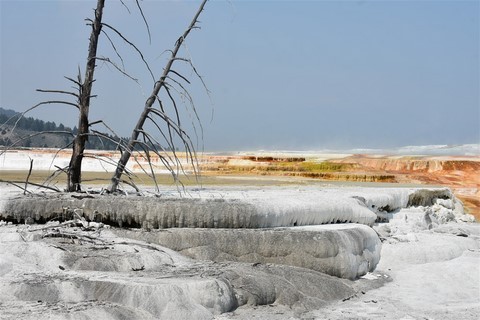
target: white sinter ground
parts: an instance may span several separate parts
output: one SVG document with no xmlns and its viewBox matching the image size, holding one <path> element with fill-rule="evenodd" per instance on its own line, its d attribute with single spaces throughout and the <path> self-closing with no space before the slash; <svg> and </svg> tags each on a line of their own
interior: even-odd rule
<svg viewBox="0 0 480 320">
<path fill-rule="evenodd" d="M 379 278 L 389 280 L 380 287 L 356 293 L 347 299 L 327 305 L 310 305 L 308 310 L 287 304 L 281 299 L 272 301 L 269 305 L 253 307 L 247 304 L 229 312 L 223 312 L 230 308 L 227 296 L 215 298 L 222 290 L 227 294 L 225 282 L 210 278 L 198 282 L 196 278 L 183 288 L 184 280 L 178 282 L 158 290 L 158 294 L 169 296 L 167 300 L 149 300 L 147 305 L 135 299 L 135 292 L 146 298 L 151 290 L 139 282 L 139 286 L 121 289 L 117 294 L 118 302 L 98 304 L 86 303 L 83 310 L 77 301 L 84 290 L 83 286 L 85 274 L 74 270 L 62 272 L 57 265 L 63 261 L 54 257 L 65 252 L 49 245 L 22 240 L 20 234 L 5 226 L 0 228 L 3 234 L 0 256 L 0 289 L 10 290 L 16 274 L 32 274 L 28 281 L 37 279 L 43 287 L 48 279 L 59 277 L 50 288 L 60 287 L 62 294 L 71 293 L 72 314 L 88 318 L 100 314 L 111 319 L 127 316 L 150 316 L 144 311 L 134 311 L 137 306 L 157 305 L 157 314 L 179 316 L 185 318 L 198 315 L 205 319 L 307 319 L 477 319 L 480 309 L 480 226 L 470 222 L 471 216 L 464 214 L 461 204 L 445 188 L 401 188 L 319 187 L 299 186 L 266 188 L 212 187 L 201 189 L 189 188 L 186 197 L 206 199 L 239 200 L 254 204 L 259 214 L 263 211 L 263 219 L 258 220 L 265 226 L 300 225 L 296 230 L 337 229 L 342 225 L 308 226 L 312 224 L 337 222 L 345 219 L 353 221 L 363 219 L 363 223 L 372 226 L 383 241 L 379 263 L 375 272 L 369 273 L 360 280 L 363 286 L 378 283 Z M 4 296 L 3 309 L 13 319 L 18 316 L 40 319 L 51 306 L 59 309 L 53 318 L 61 318 L 66 309 L 50 302 L 15 303 L 10 293 Z M 138 251 L 146 252 L 140 265 L 137 258 L 97 260 L 94 264 L 104 269 L 156 267 L 149 250 L 145 250 L 145 241 L 128 251 L 130 256 Z M 183 258 L 165 249 L 169 256 L 159 257 L 160 270 L 168 270 L 170 277 L 176 278 L 175 269 L 189 264 L 195 274 L 208 267 Z M 13 187 L 0 184 L 0 210 L 5 204 L 5 199 L 20 194 Z M 110 277 L 107 273 L 86 271 L 93 283 L 104 283 Z M 51 255 L 53 264 L 42 269 L 35 263 L 37 254 Z M 116 275 L 112 283 L 128 283 L 136 274 Z M 163 190 L 165 198 L 179 197 L 173 190 Z M 389 223 L 374 223 L 371 218 L 378 215 Z M 242 274 L 247 277 L 260 277 L 260 273 L 246 271 Z M 117 285 L 108 285 L 109 290 L 120 290 Z M 88 268 L 76 262 L 75 269 Z M 134 295 L 127 299 L 119 297 L 128 293 Z M 124 303 L 125 307 L 119 308 L 116 303 Z M 189 306 L 180 312 L 180 305 Z M 15 292 L 18 297 L 27 292 Z M 164 259 L 173 261 L 164 265 Z M 408 207 L 412 200 L 416 206 Z M 22 248 L 22 253 L 14 248 Z M 45 297 L 51 300 L 56 297 Z"/>
<path fill-rule="evenodd" d="M 158 317 L 176 319 L 326 319 L 439 319 L 444 320 L 477 319 L 480 312 L 480 226 L 464 213 L 461 204 L 446 188 L 430 188 L 316 187 L 301 185 L 296 187 L 224 187 L 188 188 L 185 197 L 247 203 L 251 206 L 258 227 L 281 227 L 307 231 L 342 229 L 341 225 L 316 225 L 343 222 L 352 222 L 372 226 L 382 241 L 380 260 L 375 271 L 356 281 L 326 277 L 333 292 L 355 292 L 347 299 L 325 294 L 322 301 L 331 302 L 327 305 L 313 299 L 306 310 L 304 301 L 288 303 L 292 296 L 302 297 L 306 292 L 296 291 L 291 295 L 275 296 L 276 289 L 265 275 L 273 272 L 274 266 L 250 267 L 231 266 L 225 263 L 209 263 L 192 260 L 170 250 L 144 242 L 120 238 L 107 229 L 104 233 L 109 245 L 75 244 L 41 240 L 41 233 L 28 233 L 29 226 L 6 226 L 0 222 L 0 319 L 66 319 L 111 319 L 132 318 L 153 319 Z M 218 278 L 218 266 L 229 268 L 227 274 L 237 272 L 242 275 L 240 285 L 257 285 L 258 293 L 268 302 L 264 307 L 247 304 L 229 312 L 234 294 L 228 280 Z M 25 170 L 29 165 L 28 154 L 11 152 L 0 157 L 0 170 Z M 34 169 L 43 170 L 68 164 L 68 158 L 60 157 L 53 163 L 50 155 L 38 154 L 29 155 L 34 159 Z M 398 153 L 449 154 L 451 146 L 421 148 L 406 148 Z M 21 191 L 5 184 L 0 184 L 0 213 L 5 207 L 6 199 L 20 195 Z M 478 145 L 469 145 L 460 148 L 464 155 L 478 155 Z M 96 161 L 85 160 L 85 170 L 103 171 Z M 164 189 L 161 198 L 178 198 L 176 191 Z M 310 270 L 303 269 L 296 281 L 306 288 L 308 283 L 300 282 Z M 104 297 L 103 301 L 93 301 L 90 292 L 96 292 L 95 297 Z M 141 268 L 152 269 L 148 277 Z M 42 296 L 44 288 L 50 294 Z M 374 222 L 378 218 L 386 222 Z"/>
</svg>

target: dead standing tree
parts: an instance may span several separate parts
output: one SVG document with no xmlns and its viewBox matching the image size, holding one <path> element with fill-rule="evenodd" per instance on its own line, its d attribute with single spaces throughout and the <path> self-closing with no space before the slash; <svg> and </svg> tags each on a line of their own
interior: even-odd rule
<svg viewBox="0 0 480 320">
<path fill-rule="evenodd" d="M 20 114 L 13 117 L 6 122 L 7 124 L 12 118 L 17 118 L 12 130 L 14 130 L 19 120 L 28 112 L 40 106 L 50 104 L 59 104 L 73 106 L 77 108 L 79 113 L 78 128 L 78 132 L 74 137 L 72 142 L 61 148 L 60 150 L 72 145 L 72 153 L 70 162 L 67 168 L 59 168 L 59 170 L 67 173 L 67 192 L 80 191 L 81 185 L 81 167 L 86 143 L 88 139 L 90 123 L 89 122 L 89 112 L 92 88 L 94 80 L 94 73 L 96 65 L 96 61 L 98 42 L 102 27 L 102 19 L 105 0 L 98 0 L 97 3 L 94 20 L 89 20 L 92 28 L 89 40 L 89 45 L 88 54 L 84 78 L 82 82 L 80 69 L 76 80 L 71 78 L 65 77 L 76 85 L 78 93 L 60 90 L 48 90 L 36 89 L 40 92 L 70 95 L 78 98 L 76 103 L 60 100 L 50 100 L 39 103 Z M 5 149 L 12 148 L 19 142 L 39 134 L 48 133 L 48 130 L 35 134 L 22 137 Z M 57 134 L 66 134 L 73 135 L 71 132 L 50 132 Z"/>
<path fill-rule="evenodd" d="M 80 191 L 81 185 L 81 166 L 84 155 L 85 145 L 88 139 L 89 127 L 89 120 L 88 116 L 89 112 L 92 87 L 94 80 L 94 74 L 96 61 L 98 42 L 102 27 L 102 17 L 105 0 L 98 0 L 95 12 L 95 17 L 91 25 L 92 28 L 90 38 L 87 62 L 83 84 L 79 76 L 77 85 L 79 86 L 78 105 L 79 113 L 78 128 L 78 132 L 73 142 L 72 154 L 67 173 L 67 192 Z"/>
<path fill-rule="evenodd" d="M 107 190 L 110 192 L 116 192 L 123 173 L 135 147 L 138 145 L 145 151 L 148 161 L 150 162 L 149 149 L 148 141 L 150 145 L 155 145 L 155 139 L 149 133 L 144 130 L 144 125 L 148 118 L 153 123 L 163 136 L 174 153 L 174 161 L 181 166 L 175 151 L 175 146 L 174 135 L 178 137 L 184 145 L 187 156 L 195 167 L 195 149 L 189 136 L 181 126 L 178 111 L 177 104 L 171 93 L 171 88 L 167 81 L 172 73 L 189 83 L 188 79 L 171 68 L 175 61 L 183 61 L 190 64 L 197 76 L 201 78 L 194 67 L 190 59 L 181 58 L 177 57 L 178 52 L 190 32 L 197 27 L 198 18 L 203 10 L 207 0 L 203 0 L 199 8 L 187 29 L 177 40 L 164 70 L 160 78 L 155 84 L 152 93 L 146 101 L 143 111 L 141 114 L 124 151 L 118 163 L 110 184 Z M 176 114 L 176 120 L 166 114 L 162 101 L 158 95 L 162 88 L 166 91 Z M 176 179 L 175 172 L 172 166 L 170 157 L 162 155 L 156 147 L 152 150 L 162 161 Z M 166 126 L 166 133 L 161 129 L 154 117 L 158 117 Z M 158 108 L 153 107 L 156 102 L 159 104 Z M 154 180 L 155 180 L 153 168 L 151 171 Z M 191 103 L 191 98 L 185 90 Z M 172 80 L 178 84 L 184 89 L 177 81 Z M 143 141 L 138 138 L 142 135 Z"/>
<path fill-rule="evenodd" d="M 164 165 L 172 174 L 176 178 L 174 167 L 182 167 L 176 152 L 175 137 L 179 137 L 185 148 L 189 158 L 193 165 L 196 158 L 194 146 L 189 136 L 181 125 L 178 107 L 171 91 L 180 92 L 181 96 L 189 101 L 192 106 L 196 118 L 201 125 L 190 95 L 181 82 L 190 83 L 188 79 L 172 69 L 173 63 L 178 60 L 189 63 L 195 73 L 203 83 L 203 80 L 197 72 L 190 59 L 176 57 L 177 53 L 191 30 L 197 28 L 198 18 L 208 0 L 203 0 L 200 6 L 188 28 L 177 41 L 161 77 L 155 84 L 152 93 L 145 103 L 145 107 L 127 145 L 122 141 L 115 141 L 121 153 L 121 158 L 117 164 L 115 173 L 111 180 L 111 184 L 107 190 L 113 192 L 117 190 L 122 174 L 126 174 L 130 181 L 122 181 L 135 187 L 131 178 L 132 173 L 125 168 L 136 146 L 143 150 L 150 167 L 150 175 L 156 183 L 154 170 L 150 156 L 150 151 L 158 155 Z M 63 172 L 67 173 L 67 192 L 81 191 L 82 160 L 89 155 L 84 154 L 86 143 L 89 137 L 112 140 L 108 136 L 90 128 L 96 124 L 101 123 L 114 134 L 116 134 L 102 121 L 89 122 L 89 113 L 92 88 L 94 81 L 94 74 L 97 60 L 110 64 L 123 75 L 135 81 L 124 69 L 108 58 L 97 56 L 97 50 L 100 34 L 104 33 L 112 48 L 123 64 L 123 60 L 109 35 L 105 32 L 105 28 L 113 32 L 138 53 L 153 79 L 153 74 L 141 51 L 130 41 L 121 34 L 118 30 L 102 21 L 105 0 L 98 0 L 94 20 L 87 19 L 92 29 L 89 40 L 89 48 L 84 78 L 82 82 L 80 67 L 76 80 L 68 77 L 64 77 L 74 83 L 79 93 L 60 90 L 44 90 L 38 89 L 37 91 L 77 97 L 77 102 L 58 100 L 43 101 L 19 115 L 19 119 L 31 110 L 43 105 L 52 104 L 60 104 L 73 106 L 77 108 L 79 113 L 78 126 L 78 131 L 71 142 L 58 150 L 71 146 L 73 150 L 69 165 L 65 168 L 58 168 L 58 173 Z M 143 127 L 147 119 L 151 120 L 156 128 L 160 131 L 169 149 L 173 151 L 173 156 L 166 154 L 161 155 L 161 144 L 149 133 Z M 165 110 L 158 94 L 163 87 L 174 106 L 175 117 L 170 117 Z M 138 0 L 134 1 L 145 23 L 150 39 L 150 30 L 142 9 Z M 113 159 L 98 159 L 110 164 L 114 163 Z M 166 124 L 166 133 L 160 129 L 160 123 Z M 160 104 L 159 108 L 152 107 L 156 101 Z M 180 80 L 170 77 L 171 73 L 176 75 Z M 130 12 L 125 3 L 121 0 L 122 5 Z M 22 137 L 19 141 L 29 138 L 30 136 Z M 144 141 L 138 140 L 140 133 Z M 73 134 L 69 132 L 57 132 L 64 134 Z M 17 142 L 5 149 L 6 150 L 14 146 Z M 141 166 L 135 155 L 135 161 Z M 143 171 L 149 173 L 142 167 Z"/>
</svg>

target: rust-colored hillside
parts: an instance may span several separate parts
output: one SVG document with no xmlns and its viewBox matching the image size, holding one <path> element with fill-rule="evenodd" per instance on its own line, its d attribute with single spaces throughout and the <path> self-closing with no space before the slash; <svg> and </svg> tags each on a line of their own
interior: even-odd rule
<svg viewBox="0 0 480 320">
<path fill-rule="evenodd" d="M 456 196 L 463 201 L 466 209 L 480 221 L 480 157 L 463 157 L 392 156 L 356 155 L 341 157 L 336 156 L 329 159 L 329 155 L 322 155 L 321 160 L 316 157 L 293 157 L 289 155 L 275 156 L 248 155 L 237 156 L 210 156 L 202 158 L 202 172 L 209 175 L 268 175 L 297 176 L 327 180 L 365 182 L 386 182 L 407 184 L 416 183 L 440 186 L 446 186 L 452 189 Z"/>
<path fill-rule="evenodd" d="M 361 155 L 354 155 L 343 159 L 333 160 L 339 163 L 354 163 L 358 165 L 366 172 L 382 172 L 396 176 L 397 182 L 417 182 L 425 184 L 429 184 L 447 186 L 451 188 L 457 197 L 461 199 L 469 212 L 475 215 L 478 221 L 480 218 L 480 161 L 479 157 L 469 157 L 465 156 L 459 157 L 452 156 L 438 157 L 386 157 L 388 156 L 380 157 Z"/>
</svg>

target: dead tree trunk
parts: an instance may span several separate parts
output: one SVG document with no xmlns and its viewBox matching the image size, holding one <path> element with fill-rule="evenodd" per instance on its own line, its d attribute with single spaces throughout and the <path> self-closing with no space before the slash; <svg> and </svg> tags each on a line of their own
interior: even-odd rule
<svg viewBox="0 0 480 320">
<path fill-rule="evenodd" d="M 115 173 L 111 179 L 111 183 L 107 190 L 110 192 L 114 192 L 117 190 L 121 177 L 125 170 L 125 168 L 138 141 L 139 134 L 143 131 L 144 122 L 149 118 L 149 114 L 154 110 L 152 106 L 157 101 L 159 92 L 166 84 L 166 80 L 171 70 L 172 65 L 178 59 L 177 54 L 182 44 L 192 29 L 194 29 L 200 15 L 207 1 L 208 0 L 204 0 L 201 4 L 190 24 L 181 37 L 177 41 L 174 48 L 171 52 L 170 58 L 159 80 L 155 84 L 154 88 L 150 96 L 145 103 L 144 109 L 136 125 L 128 142 L 126 150 L 123 153 L 117 165 Z M 167 122 L 167 126 L 170 126 L 167 119 L 163 119 Z M 181 127 L 176 129 L 182 131 Z"/>
<path fill-rule="evenodd" d="M 95 10 L 95 18 L 91 24 L 92 28 L 90 38 L 88 55 L 84 80 L 80 85 L 78 103 L 79 112 L 78 131 L 73 143 L 73 149 L 71 158 L 67 173 L 67 190 L 71 192 L 81 190 L 81 168 L 86 142 L 88 140 L 89 124 L 88 116 L 89 112 L 92 84 L 94 80 L 94 73 L 96 64 L 96 60 L 98 40 L 102 26 L 102 17 L 105 0 L 97 0 L 97 7 Z"/>
</svg>

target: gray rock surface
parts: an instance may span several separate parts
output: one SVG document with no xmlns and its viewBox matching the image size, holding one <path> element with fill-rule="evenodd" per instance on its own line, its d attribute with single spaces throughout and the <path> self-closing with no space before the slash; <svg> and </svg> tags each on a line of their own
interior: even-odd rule
<svg viewBox="0 0 480 320">
<path fill-rule="evenodd" d="M 12 225 L 0 220 L 0 318 L 5 319 L 221 319 L 261 319 L 265 320 L 296 319 L 477 319 L 480 311 L 480 298 L 479 294 L 480 228 L 478 224 L 462 223 L 470 218 L 463 213 L 461 204 L 446 192 L 434 188 L 419 192 L 406 188 L 383 188 L 291 189 L 275 188 L 270 191 L 257 190 L 244 197 L 258 202 L 256 209 L 264 213 L 263 221 L 273 221 L 288 228 L 262 230 L 270 233 L 265 239 L 288 242 L 287 248 L 318 254 L 301 241 L 314 243 L 315 239 L 305 235 L 318 233 L 317 226 L 304 226 L 288 233 L 284 231 L 295 225 L 309 224 L 313 221 L 336 222 L 354 215 L 352 207 L 378 215 L 383 214 L 386 222 L 373 226 L 382 238 L 382 257 L 375 272 L 352 281 L 303 268 L 268 263 L 247 263 L 231 254 L 223 254 L 220 249 L 229 243 L 215 243 L 216 250 L 204 250 L 219 262 L 193 260 L 156 244 L 119 237 L 101 223 L 93 223 L 79 219 L 76 227 L 62 227 L 58 222 L 45 225 Z M 42 213 L 18 205 L 25 214 L 19 221 L 32 223 L 52 218 L 69 219 L 75 213 L 89 219 L 82 207 L 63 207 L 60 214 L 43 209 Z M 14 220 L 5 210 L 7 204 L 20 193 L 0 184 L 0 211 Z M 243 198 L 243 191 L 231 193 L 227 190 L 215 197 L 209 192 L 209 201 L 232 203 Z M 117 221 L 145 227 L 142 231 L 146 238 L 152 225 L 135 222 L 137 214 L 129 217 L 121 213 L 111 214 Z M 269 246 L 256 240 L 266 251 L 277 254 L 276 259 L 290 259 L 274 242 Z M 338 252 L 341 256 L 362 258 L 352 264 L 362 265 L 363 257 L 354 251 Z M 347 247 L 370 248 L 371 244 L 357 240 L 354 244 L 346 244 Z M 88 194 L 75 194 L 85 199 L 68 198 L 69 203 L 91 199 Z M 256 230 L 239 229 L 246 232 L 240 239 L 248 240 Z M 416 207 L 405 209 L 413 192 Z M 49 200 L 44 197 L 31 198 L 29 205 L 34 207 L 37 199 Z M 169 214 L 176 223 L 178 215 L 174 212 Z M 55 204 L 43 203 L 43 208 L 51 208 Z M 100 212 L 91 211 L 95 220 Z M 234 230 L 214 229 L 220 233 Z M 176 232 L 172 229 L 154 232 Z M 188 244 L 185 251 L 196 246 Z M 294 238 L 301 244 L 295 247 Z M 198 247 L 199 255 L 205 247 Z M 127 199 L 121 204 L 129 205 Z M 119 205 L 117 210 L 126 210 Z M 314 211 L 321 206 L 322 211 Z"/>
<path fill-rule="evenodd" d="M 118 236 L 135 239 L 140 239 L 164 246 L 196 259 L 218 261 L 235 261 L 257 263 L 273 263 L 300 267 L 321 272 L 343 278 L 354 279 L 374 270 L 380 259 L 381 243 L 375 231 L 368 226 L 356 224 L 341 224 L 337 225 L 317 226 L 264 229 L 201 229 L 177 228 L 162 230 L 155 230 L 147 233 L 137 230 L 116 229 L 115 232 Z"/>
<path fill-rule="evenodd" d="M 117 237 L 108 230 L 87 232 L 74 228 L 58 227 L 46 230 L 32 231 L 35 227 L 2 225 L 0 229 L 0 319 L 211 319 L 216 315 L 232 311 L 242 305 L 282 305 L 300 314 L 329 302 L 350 297 L 359 290 L 356 283 L 310 270 L 287 266 L 230 262 L 219 263 L 204 261 L 194 261 L 166 248 L 154 244 Z M 63 234 L 70 234 L 67 238 L 59 236 Z"/>
<path fill-rule="evenodd" d="M 263 228 L 303 226 L 336 223 L 358 223 L 371 226 L 377 221 L 386 221 L 392 219 L 398 211 L 413 206 L 422 206 L 431 210 L 434 222 L 443 223 L 453 220 L 473 222 L 473 217 L 464 213 L 462 203 L 456 199 L 448 188 L 318 188 L 308 187 L 295 189 L 282 187 L 237 189 L 233 188 L 189 189 L 187 197 L 181 197 L 168 191 L 160 197 L 130 195 L 126 196 L 101 195 L 93 193 L 65 194 L 41 194 L 22 196 L 15 196 L 0 200 L 0 219 L 22 223 L 45 222 L 53 219 L 68 220 L 80 215 L 88 221 L 101 222 L 116 226 L 150 229 L 167 228 Z"/>
<path fill-rule="evenodd" d="M 324 208 L 322 201 L 313 201 L 310 197 L 302 201 L 295 198 L 295 194 L 290 195 L 291 198 L 285 206 L 279 206 L 277 199 L 224 199 L 170 198 L 107 196 L 96 196 L 64 194 L 60 195 L 51 194 L 47 197 L 29 196 L 9 200 L 0 211 L 0 218 L 21 222 L 44 222 L 53 219 L 60 219 L 65 220 L 72 219 L 76 213 L 90 221 L 102 222 L 121 227 L 141 227 L 146 229 L 169 228 L 261 228 L 285 226 L 310 225 L 340 222 L 344 223 L 348 222 L 372 225 L 377 216 L 356 199 L 346 199 L 351 203 L 340 210 L 328 207 Z"/>
</svg>

